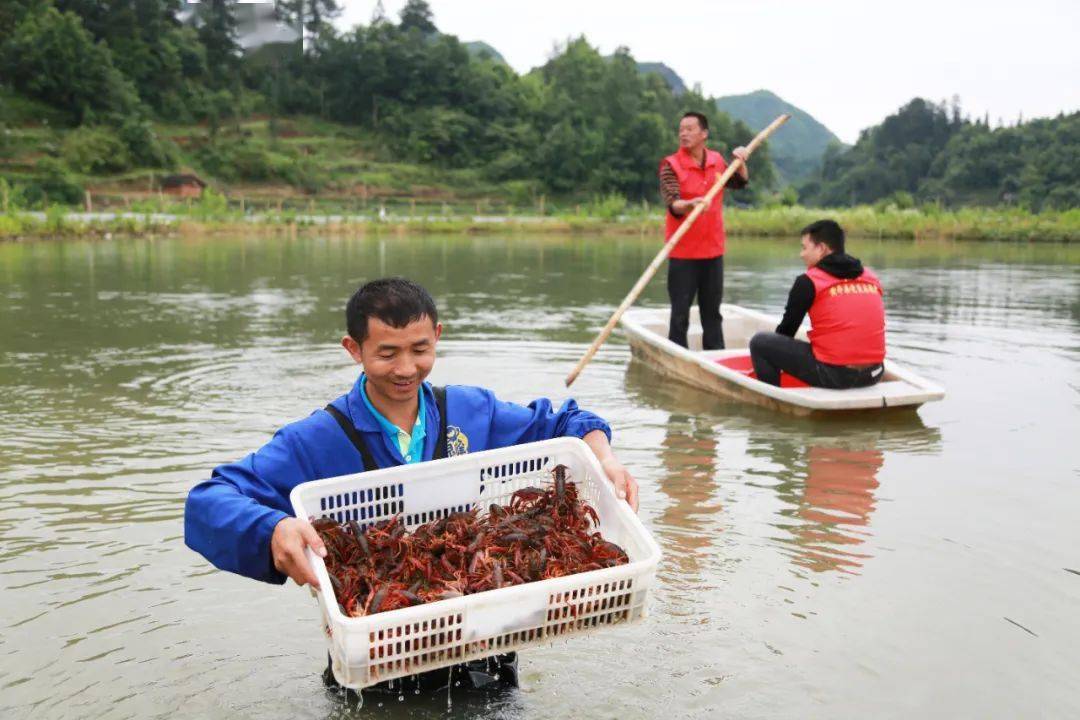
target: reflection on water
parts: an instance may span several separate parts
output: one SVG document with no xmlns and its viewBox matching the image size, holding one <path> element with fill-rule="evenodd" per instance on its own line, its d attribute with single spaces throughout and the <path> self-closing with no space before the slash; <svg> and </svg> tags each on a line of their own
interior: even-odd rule
<svg viewBox="0 0 1080 720">
<path fill-rule="evenodd" d="M 794 561 L 814 571 L 834 570 L 855 571 L 868 556 L 858 552 L 857 548 L 869 534 L 870 516 L 874 509 L 874 491 L 879 485 L 876 476 L 884 461 L 882 453 L 876 450 L 852 450 L 838 447 L 810 446 L 807 453 L 806 479 L 798 515 L 806 524 L 793 530 L 796 545 L 803 551 Z"/>
<path fill-rule="evenodd" d="M 712 546 L 707 518 L 717 511 L 715 475 L 715 458 L 717 447 L 713 428 L 708 420 L 673 413 L 667 420 L 664 437 L 660 449 L 662 472 L 658 480 L 658 489 L 671 500 L 657 518 L 660 534 L 666 538 L 665 548 L 679 575 L 698 573 L 701 556 Z"/>
<path fill-rule="evenodd" d="M 671 500 L 656 519 L 660 534 L 669 537 L 668 547 L 677 550 L 669 560 L 682 572 L 695 572 L 698 558 L 714 544 L 708 528 L 721 523 L 713 532 L 722 532 L 723 505 L 716 492 L 725 479 L 716 462 L 721 439 L 729 441 L 746 430 L 768 435 L 766 441 L 751 441 L 746 456 L 766 460 L 765 483 L 783 503 L 771 525 L 786 534 L 774 538 L 796 566 L 815 572 L 834 570 L 854 575 L 870 556 L 862 546 L 870 536 L 879 473 L 885 461 L 885 451 L 920 454 L 933 451 L 940 443 L 940 431 L 926 426 L 916 412 L 899 411 L 877 418 L 858 416 L 809 419 L 777 415 L 767 410 L 711 396 L 658 375 L 646 365 L 634 359 L 627 370 L 625 386 L 634 401 L 670 410 L 660 451 L 663 473 L 657 488 Z M 681 413 L 688 408 L 695 416 Z"/>
<path fill-rule="evenodd" d="M 522 659 L 524 690 L 501 698 L 454 702 L 453 717 L 560 717 L 568 714 L 689 717 L 1080 716 L 1078 577 L 1080 448 L 1074 440 L 1080 421 L 1080 247 L 857 242 L 852 250 L 878 270 L 888 290 L 890 353 L 948 388 L 948 398 L 914 413 L 801 420 L 730 402 L 666 380 L 634 361 L 617 335 L 573 386 L 576 399 L 613 420 L 615 447 L 642 485 L 642 517 L 665 550 L 647 623 L 530 652 Z M 358 282 L 391 272 L 412 276 L 434 292 L 446 330 L 433 382 L 485 384 L 507 399 L 566 398 L 562 378 L 657 249 L 654 239 L 376 237 L 128 240 L 0 244 L 0 657 L 0 717 L 170 717 L 177 711 L 192 717 L 445 717 L 445 697 L 370 701 L 359 712 L 320 686 L 325 657 L 315 606 L 304 591 L 266 586 L 217 572 L 181 545 L 183 496 L 212 467 L 261 445 L 282 423 L 304 416 L 350 386 L 356 371 L 339 347 L 343 301 Z M 799 267 L 794 242 L 732 239 L 727 265 L 726 300 L 778 314 Z M 665 305 L 663 281 L 648 287 L 641 304 Z"/>
<path fill-rule="evenodd" d="M 872 534 L 872 518 L 877 502 L 875 493 L 879 486 L 878 476 L 885 462 L 884 446 L 895 452 L 926 452 L 941 440 L 937 429 L 927 428 L 916 413 L 901 411 L 878 422 L 879 427 L 871 430 L 836 427 L 836 420 L 823 426 L 832 430 L 805 444 L 793 444 L 778 440 L 772 444 L 772 457 L 783 469 L 778 472 L 776 490 L 787 505 L 775 526 L 791 534 L 781 540 L 788 545 L 793 564 L 814 572 L 836 570 L 854 575 L 872 557 L 864 545 Z"/>
<path fill-rule="evenodd" d="M 774 525 L 789 534 L 778 539 L 788 547 L 787 551 L 795 565 L 816 572 L 832 570 L 856 574 L 860 567 L 872 557 L 862 546 L 872 533 L 871 518 L 875 505 L 874 491 L 878 486 L 877 474 L 884 461 L 883 454 L 873 447 L 856 449 L 826 445 L 811 445 L 800 450 L 787 471 L 782 473 L 776 490 L 787 505 Z"/>
</svg>

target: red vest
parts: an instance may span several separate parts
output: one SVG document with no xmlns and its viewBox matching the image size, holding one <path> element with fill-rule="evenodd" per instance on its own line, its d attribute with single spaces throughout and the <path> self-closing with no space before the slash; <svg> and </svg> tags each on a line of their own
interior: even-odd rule
<svg viewBox="0 0 1080 720">
<path fill-rule="evenodd" d="M 866 268 L 859 277 L 851 279 L 838 278 L 814 266 L 806 273 L 813 283 L 816 295 L 808 313 L 812 327 L 808 334 L 814 357 L 824 363 L 836 365 L 865 365 L 883 362 L 885 355 L 885 323 L 882 285 L 876 275 Z"/>
<path fill-rule="evenodd" d="M 725 235 L 722 216 L 723 198 L 722 188 L 708 208 L 704 211 L 672 250 L 669 257 L 685 259 L 702 259 L 713 258 L 723 255 L 725 250 Z M 726 163 L 720 153 L 706 149 L 705 168 L 701 167 L 683 147 L 677 152 L 665 158 L 661 163 L 670 163 L 679 181 L 681 200 L 704 196 L 727 167 Z M 666 226 L 665 239 L 670 239 L 682 223 L 686 216 L 677 217 L 669 211 L 666 215 Z"/>
</svg>

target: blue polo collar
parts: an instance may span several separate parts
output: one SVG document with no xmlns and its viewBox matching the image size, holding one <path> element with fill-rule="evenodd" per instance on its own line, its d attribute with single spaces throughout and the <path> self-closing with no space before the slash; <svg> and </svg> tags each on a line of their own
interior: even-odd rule
<svg viewBox="0 0 1080 720">
<path fill-rule="evenodd" d="M 412 428 L 408 450 L 402 455 L 398 441 L 398 436 L 402 431 L 379 412 L 371 402 L 366 391 L 367 376 L 363 374 L 360 379 L 360 396 L 369 412 L 381 428 L 390 448 L 401 456 L 407 464 L 422 462 L 424 451 L 424 442 L 426 437 L 425 418 L 425 400 L 422 383 L 418 394 L 418 407 L 417 418 Z"/>
</svg>

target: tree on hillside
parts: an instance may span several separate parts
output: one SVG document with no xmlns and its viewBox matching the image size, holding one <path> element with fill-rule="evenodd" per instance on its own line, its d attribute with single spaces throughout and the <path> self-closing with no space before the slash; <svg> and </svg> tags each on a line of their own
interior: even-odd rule
<svg viewBox="0 0 1080 720">
<path fill-rule="evenodd" d="M 58 9 L 70 11 L 79 15 L 84 25 L 96 41 L 103 42 L 109 47 L 115 66 L 133 82 L 142 101 L 162 114 L 174 117 L 183 115 L 197 93 L 197 86 L 205 77 L 205 51 L 193 29 L 182 26 L 176 17 L 181 5 L 180 0 L 115 0 L 107 4 L 91 0 L 53 0 Z"/>
<path fill-rule="evenodd" d="M 341 9 L 337 0 L 275 0 L 275 8 L 278 16 L 281 21 L 294 26 L 300 26 L 307 35 L 313 38 L 312 49 L 329 34 L 333 34 L 332 19 L 340 15 Z"/>
<path fill-rule="evenodd" d="M 0 4 L 0 46 L 4 43 L 23 19 L 28 11 L 40 5 L 36 0 L 3 0 Z"/>
<path fill-rule="evenodd" d="M 544 83 L 543 103 L 532 115 L 543 140 L 536 152 L 536 173 L 554 191 L 620 192 L 636 198 L 656 196 L 658 162 L 677 147 L 676 130 L 680 116 L 687 110 L 703 111 L 710 117 L 710 146 L 729 154 L 734 146 L 747 143 L 754 134 L 744 125 L 717 111 L 713 100 L 694 90 L 675 96 L 659 76 L 640 74 L 635 60 L 624 47 L 606 59 L 582 37 L 570 42 L 536 72 Z M 766 148 L 751 157 L 751 171 L 755 176 L 750 190 L 740 196 L 748 200 L 773 184 L 774 176 Z"/>
<path fill-rule="evenodd" d="M 18 90 L 51 104 L 71 110 L 80 123 L 90 120 L 96 115 L 114 113 L 122 115 L 134 112 L 139 104 L 134 87 L 114 66 L 111 53 L 104 43 L 96 43 L 77 15 L 48 6 L 39 11 L 27 12 L 0 49 L 0 74 Z"/>
<path fill-rule="evenodd" d="M 802 196 L 805 201 L 827 205 L 845 205 L 874 202 L 898 192 L 916 193 L 922 180 L 928 176 L 934 160 L 955 133 L 964 126 L 957 110 L 951 113 L 945 104 L 937 105 L 916 97 L 879 125 L 863 131 L 855 145 L 845 153 L 832 148 L 826 152 L 820 176 L 812 183 L 805 186 Z"/>
<path fill-rule="evenodd" d="M 389 22 L 389 20 L 385 10 L 385 7 L 382 0 L 377 0 L 374 8 L 372 14 L 369 24 L 373 26 L 385 22 Z"/>
<path fill-rule="evenodd" d="M 992 130 L 980 123 L 967 125 L 952 138 L 936 159 L 929 176 L 919 187 L 922 199 L 953 204 L 1018 204 L 1033 210 L 1048 208 L 1063 209 L 1080 206 L 1080 112 L 1067 116 L 1040 120 Z"/>
<path fill-rule="evenodd" d="M 428 35 L 438 32 L 434 22 L 433 14 L 429 5 L 425 0 L 408 0 L 400 14 L 400 27 L 404 30 L 417 29 L 421 34 Z"/>
<path fill-rule="evenodd" d="M 235 8 L 236 0 L 204 0 L 199 5 L 199 20 L 198 37 L 205 49 L 209 84 L 215 88 L 234 87 L 239 82 L 240 48 L 237 40 L 238 34 Z"/>
<path fill-rule="evenodd" d="M 826 152 L 820 177 L 802 188 L 801 197 L 804 202 L 829 205 L 846 205 L 909 198 L 951 206 L 970 205 L 1018 204 L 1033 210 L 1076 207 L 1080 202 L 1080 113 L 992 129 L 986 121 L 971 122 L 963 119 L 958 99 L 938 105 L 916 98 L 877 126 L 865 130 L 850 151 L 831 146 Z"/>
</svg>

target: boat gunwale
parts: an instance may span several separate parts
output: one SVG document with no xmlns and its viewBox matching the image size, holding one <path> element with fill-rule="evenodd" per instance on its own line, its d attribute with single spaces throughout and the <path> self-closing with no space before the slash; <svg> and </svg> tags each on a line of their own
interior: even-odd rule
<svg viewBox="0 0 1080 720">
<path fill-rule="evenodd" d="M 784 406 L 793 406 L 812 411 L 877 410 L 891 408 L 912 408 L 944 397 L 944 389 L 888 359 L 884 363 L 886 372 L 895 378 L 892 382 L 903 382 L 912 389 L 898 397 L 888 397 L 884 394 L 868 397 L 851 397 L 821 398 L 805 394 L 799 389 L 780 388 L 758 381 L 702 355 L 682 347 L 648 328 L 640 317 L 647 314 L 651 317 L 665 311 L 660 308 L 634 308 L 622 316 L 620 322 L 633 350 L 635 342 L 647 344 L 663 354 L 688 364 L 696 366 L 722 381 L 740 388 L 754 395 L 768 398 Z M 736 305 L 724 304 L 721 312 L 728 317 L 744 316 L 763 324 L 775 325 L 775 319 L 762 312 Z M 818 391 L 843 393 L 847 391 L 812 388 Z M 806 331 L 801 329 L 797 336 L 806 340 Z"/>
</svg>

